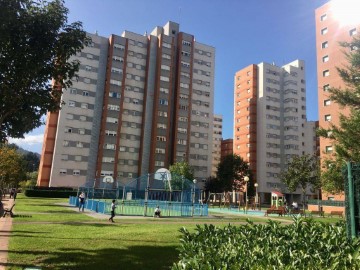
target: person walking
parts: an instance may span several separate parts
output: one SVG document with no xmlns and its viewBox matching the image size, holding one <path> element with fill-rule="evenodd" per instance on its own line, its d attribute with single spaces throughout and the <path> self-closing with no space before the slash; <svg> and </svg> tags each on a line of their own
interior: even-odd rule
<svg viewBox="0 0 360 270">
<path fill-rule="evenodd" d="M 84 212 L 85 200 L 85 194 L 83 191 L 79 196 L 79 212 L 82 208 L 82 212 Z"/>
<path fill-rule="evenodd" d="M 113 218 L 115 217 L 115 207 L 116 209 L 115 201 L 117 200 L 113 199 L 112 201 L 111 208 L 111 218 L 110 216 L 109 221 L 114 222 Z"/>
</svg>

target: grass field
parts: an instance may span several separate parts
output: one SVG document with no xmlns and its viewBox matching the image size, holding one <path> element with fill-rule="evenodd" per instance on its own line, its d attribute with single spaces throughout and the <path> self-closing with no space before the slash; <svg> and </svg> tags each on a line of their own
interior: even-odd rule
<svg viewBox="0 0 360 270">
<path fill-rule="evenodd" d="M 59 204 L 68 201 L 65 199 L 27 198 L 21 195 L 16 199 L 15 214 L 9 246 L 8 269 L 22 269 L 36 266 L 42 269 L 84 269 L 88 270 L 97 269 L 116 269 L 131 270 L 145 269 L 150 270 L 169 269 L 178 258 L 177 248 L 180 244 L 179 239 L 180 235 L 179 230 L 182 226 L 192 231 L 197 224 L 210 223 L 221 226 L 231 223 L 239 224 L 245 221 L 246 217 L 219 215 L 217 219 L 193 218 L 168 218 L 158 219 L 148 218 L 140 219 L 120 217 L 114 224 L 109 223 L 106 217 L 99 219 L 94 218 Z M 266 222 L 265 218 L 250 218 L 255 222 Z"/>
</svg>

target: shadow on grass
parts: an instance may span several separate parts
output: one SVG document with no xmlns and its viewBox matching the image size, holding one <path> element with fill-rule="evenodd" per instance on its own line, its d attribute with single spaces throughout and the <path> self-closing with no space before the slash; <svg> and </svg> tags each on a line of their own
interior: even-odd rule
<svg viewBox="0 0 360 270">
<path fill-rule="evenodd" d="M 17 256 L 21 256 L 21 254 L 32 255 L 38 258 L 35 264 L 26 264 L 14 262 L 9 262 L 3 265 L 11 269 L 16 269 L 28 267 L 41 267 L 44 269 L 66 269 L 70 270 L 74 269 L 81 270 L 116 269 L 137 270 L 154 270 L 169 269 L 176 260 L 177 262 L 178 252 L 175 246 L 160 247 L 139 245 L 140 246 L 134 246 L 127 249 L 115 248 L 110 248 L 94 250 L 84 249 L 61 249 L 58 251 L 50 254 L 46 252 L 26 251 L 12 252 Z"/>
</svg>

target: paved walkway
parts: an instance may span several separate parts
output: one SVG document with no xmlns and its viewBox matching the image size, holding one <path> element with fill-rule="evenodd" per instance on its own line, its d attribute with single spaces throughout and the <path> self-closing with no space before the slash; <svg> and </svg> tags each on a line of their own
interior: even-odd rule
<svg viewBox="0 0 360 270">
<path fill-rule="evenodd" d="M 12 219 L 8 214 L 5 218 L 1 217 L 0 218 L 0 270 L 5 270 L 5 268 L 7 261 L 8 251 L 8 247 L 11 231 L 12 223 Z M 9 208 L 13 204 L 13 200 L 11 199 L 6 199 L 6 198 L 2 200 L 2 201 L 4 205 L 4 208 Z"/>
</svg>

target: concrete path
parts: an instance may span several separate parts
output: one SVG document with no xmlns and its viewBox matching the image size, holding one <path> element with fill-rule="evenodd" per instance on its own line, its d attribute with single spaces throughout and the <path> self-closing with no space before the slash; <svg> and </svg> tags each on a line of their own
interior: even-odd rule
<svg viewBox="0 0 360 270">
<path fill-rule="evenodd" d="M 5 270 L 6 264 L 7 264 L 8 250 L 8 246 L 11 232 L 12 224 L 12 219 L 8 214 L 5 218 L 1 217 L 0 218 L 0 270 Z M 13 200 L 11 199 L 3 199 L 2 201 L 4 205 L 4 208 L 9 208 L 13 205 Z"/>
</svg>

